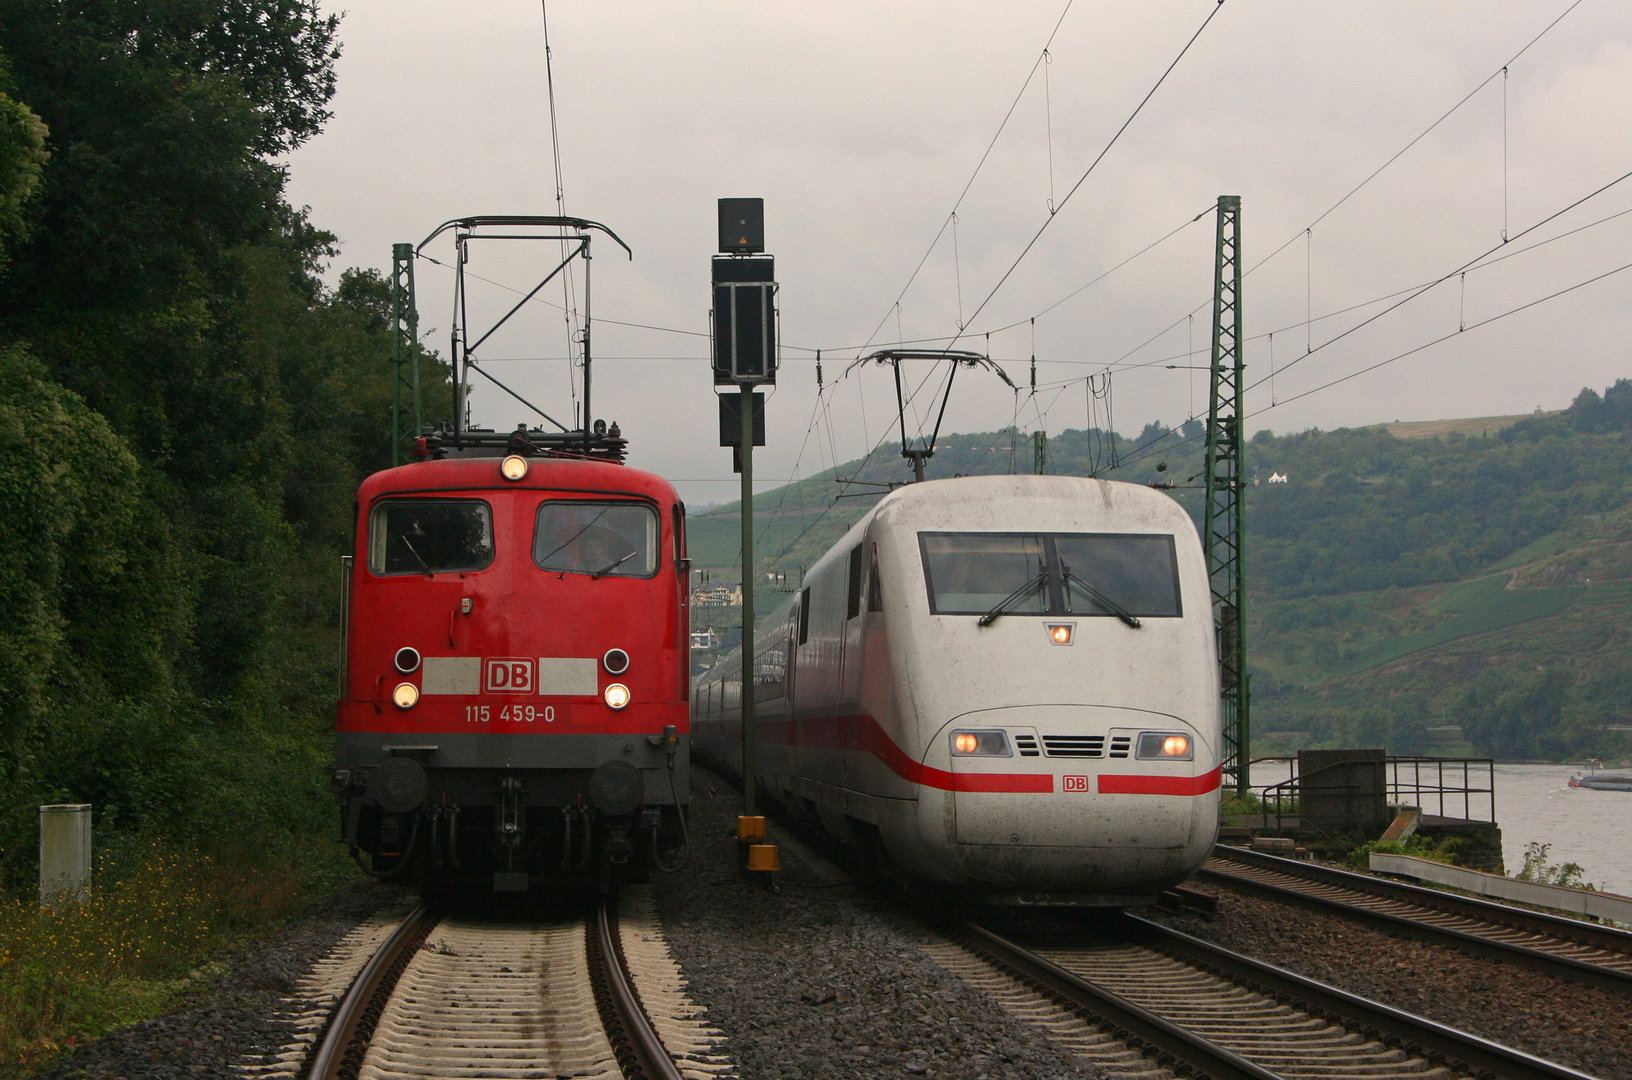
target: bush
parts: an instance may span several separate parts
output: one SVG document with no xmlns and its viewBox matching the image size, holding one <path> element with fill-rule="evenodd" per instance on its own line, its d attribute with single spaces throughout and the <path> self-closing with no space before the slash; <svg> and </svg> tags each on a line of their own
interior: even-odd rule
<svg viewBox="0 0 1632 1080">
<path fill-rule="evenodd" d="M 1585 871 L 1578 863 L 1570 862 L 1555 866 L 1546 862 L 1551 845 L 1532 841 L 1526 848 L 1522 870 L 1515 877 L 1520 880 L 1596 891 L 1596 886 L 1584 880 Z"/>
<path fill-rule="evenodd" d="M 266 861 L 257 856 L 213 858 L 159 839 L 125 837 L 100 853 L 90 898 L 55 911 L 39 907 L 33 889 L 0 893 L 0 1080 L 31 1075 L 44 1062 L 76 1044 L 165 1009 L 180 996 L 220 973 L 210 958 L 266 929 L 308 902 L 314 859 L 333 885 L 336 867 L 314 851 L 297 860 Z"/>
</svg>

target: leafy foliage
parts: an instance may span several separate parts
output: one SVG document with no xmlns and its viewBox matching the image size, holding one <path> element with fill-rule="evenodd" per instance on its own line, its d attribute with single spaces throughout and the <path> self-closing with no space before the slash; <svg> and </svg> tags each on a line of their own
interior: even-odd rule
<svg viewBox="0 0 1632 1080">
<path fill-rule="evenodd" d="M 1532 841 L 1525 849 L 1522 870 L 1515 876 L 1520 880 L 1595 891 L 1595 886 L 1585 880 L 1585 870 L 1578 864 L 1569 861 L 1561 865 L 1549 864 L 1547 860 L 1551 845 Z"/>
<path fill-rule="evenodd" d="M 331 826 L 322 768 L 328 757 L 339 554 L 349 546 L 354 489 L 365 474 L 389 464 L 390 287 L 375 270 L 348 270 L 332 290 L 320 278 L 334 240 L 283 200 L 284 169 L 270 158 L 310 138 L 329 115 L 338 22 L 305 0 L 0 0 L 0 29 L 10 56 L 0 63 L 0 237 L 9 237 L 10 271 L 0 279 L 0 427 L 10 451 L 0 462 L 0 599 L 14 615 L 0 632 L 0 780 L 12 797 L 0 803 L 0 871 L 17 881 L 32 874 L 33 805 L 63 799 L 94 803 L 100 836 L 141 829 L 219 850 L 252 844 L 269 854 Z M 452 403 L 445 372 L 433 358 L 422 378 L 433 414 Z"/>
</svg>

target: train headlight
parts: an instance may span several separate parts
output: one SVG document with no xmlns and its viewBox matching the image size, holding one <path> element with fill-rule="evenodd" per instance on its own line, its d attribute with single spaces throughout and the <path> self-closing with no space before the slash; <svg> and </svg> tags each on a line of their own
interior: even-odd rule
<svg viewBox="0 0 1632 1080">
<path fill-rule="evenodd" d="M 501 473 L 506 480 L 514 482 L 526 477 L 529 467 L 527 459 L 519 455 L 510 455 L 503 459 L 501 466 Z"/>
<path fill-rule="evenodd" d="M 1068 645 L 1072 644 L 1074 633 L 1074 623 L 1052 623 L 1045 626 L 1053 644 L 1058 645 Z"/>
<path fill-rule="evenodd" d="M 420 691 L 414 684 L 407 682 L 402 682 L 395 687 L 392 695 L 394 703 L 401 709 L 408 709 L 416 705 L 420 697 Z"/>
<path fill-rule="evenodd" d="M 1144 732 L 1140 734 L 1136 754 L 1138 759 L 1193 760 L 1193 745 L 1189 736 L 1181 733 Z"/>
<path fill-rule="evenodd" d="M 620 710 L 629 704 L 631 695 L 628 687 L 620 683 L 612 683 L 605 688 L 603 695 L 606 705 L 615 710 Z"/>
<path fill-rule="evenodd" d="M 961 730 L 952 732 L 952 755 L 956 757 L 972 756 L 1005 757 L 1012 756 L 1006 733 L 1002 730 Z"/>
</svg>

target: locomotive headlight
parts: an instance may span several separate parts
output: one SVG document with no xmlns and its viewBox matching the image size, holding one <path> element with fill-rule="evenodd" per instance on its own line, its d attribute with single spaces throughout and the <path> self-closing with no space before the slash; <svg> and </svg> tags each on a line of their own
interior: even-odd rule
<svg viewBox="0 0 1632 1080">
<path fill-rule="evenodd" d="M 505 479 L 514 482 L 526 477 L 529 467 L 527 459 L 519 455 L 510 455 L 503 459 L 501 466 L 501 473 Z"/>
<path fill-rule="evenodd" d="M 1011 756 L 1006 733 L 1001 730 L 961 730 L 952 732 L 952 754 L 959 757 L 970 756 L 1007 757 Z"/>
<path fill-rule="evenodd" d="M 1053 644 L 1058 645 L 1070 645 L 1073 639 L 1074 629 L 1074 623 L 1050 623 L 1046 628 Z"/>
<path fill-rule="evenodd" d="M 1178 733 L 1145 732 L 1139 735 L 1136 757 L 1141 759 L 1193 760 L 1192 742 L 1186 734 Z"/>
<path fill-rule="evenodd" d="M 629 704 L 631 695 L 628 687 L 620 683 L 612 683 L 606 687 L 603 696 L 607 705 L 614 710 L 620 710 Z"/>
<path fill-rule="evenodd" d="M 393 692 L 393 702 L 401 709 L 408 709 L 416 705 L 420 697 L 420 691 L 415 685 L 409 682 L 398 683 Z"/>
</svg>

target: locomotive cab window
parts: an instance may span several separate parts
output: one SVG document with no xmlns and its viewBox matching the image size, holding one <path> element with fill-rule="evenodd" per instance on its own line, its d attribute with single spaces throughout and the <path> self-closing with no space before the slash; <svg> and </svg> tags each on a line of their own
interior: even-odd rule
<svg viewBox="0 0 1632 1080">
<path fill-rule="evenodd" d="M 931 613 L 945 615 L 984 615 L 999 608 L 1008 614 L 1096 616 L 1182 617 L 1174 537 L 1164 534 L 919 533 Z"/>
<path fill-rule="evenodd" d="M 1172 536 L 1161 535 L 1076 535 L 1052 537 L 1059 564 L 1065 613 L 1094 615 L 1115 614 L 1118 606 L 1134 616 L 1175 617 L 1182 614 Z"/>
<path fill-rule="evenodd" d="M 534 562 L 543 570 L 587 574 L 593 577 L 627 577 L 648 578 L 656 574 L 658 563 L 658 515 L 648 504 L 625 501 L 546 501 L 539 506 L 533 549 Z"/>
<path fill-rule="evenodd" d="M 1043 544 L 1039 536 L 1022 534 L 920 533 L 920 541 L 932 614 L 983 614 L 1013 596 L 1007 610 L 1014 614 L 1041 614 L 1049 612 Z"/>
<path fill-rule="evenodd" d="M 433 499 L 385 499 L 371 511 L 369 531 L 369 568 L 375 575 L 409 575 L 482 570 L 494 559 L 492 511 L 486 501 L 437 498 Z"/>
</svg>

